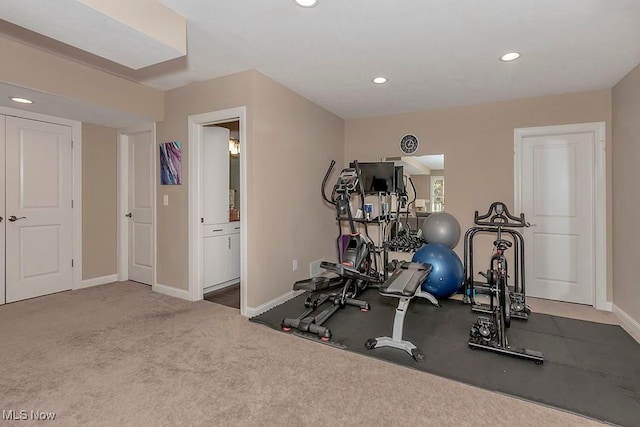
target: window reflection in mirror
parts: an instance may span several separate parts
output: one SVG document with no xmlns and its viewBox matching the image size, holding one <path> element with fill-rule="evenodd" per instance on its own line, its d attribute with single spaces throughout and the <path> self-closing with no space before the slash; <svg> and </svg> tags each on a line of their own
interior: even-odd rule
<svg viewBox="0 0 640 427">
<path fill-rule="evenodd" d="M 408 207 L 409 210 L 415 212 L 418 217 L 420 213 L 439 212 L 445 210 L 445 190 L 444 179 L 445 175 L 444 154 L 437 154 L 435 155 L 407 156 L 397 157 L 387 157 L 382 161 L 393 161 L 396 166 L 403 166 L 403 172 L 407 181 L 408 200 L 411 201 L 415 198 L 415 202 Z M 411 178 L 412 186 L 407 179 Z"/>
</svg>

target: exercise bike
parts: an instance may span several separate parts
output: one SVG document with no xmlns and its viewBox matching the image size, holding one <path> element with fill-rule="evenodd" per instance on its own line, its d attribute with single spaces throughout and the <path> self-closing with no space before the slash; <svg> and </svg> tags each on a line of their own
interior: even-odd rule
<svg viewBox="0 0 640 427">
<path fill-rule="evenodd" d="M 489 312 L 492 317 L 479 316 L 476 322 L 472 325 L 468 344 L 470 348 L 488 350 L 498 353 L 527 359 L 541 365 L 544 361 L 543 354 L 538 351 L 511 347 L 506 333 L 511 324 L 512 310 L 512 299 L 509 293 L 507 260 L 504 252 L 512 246 L 512 242 L 502 238 L 501 227 L 498 227 L 497 239 L 493 242 L 494 252 L 491 257 L 490 266 L 486 273 L 480 273 L 486 280 L 490 290 L 490 299 Z"/>
<path fill-rule="evenodd" d="M 335 161 L 332 161 L 322 182 L 321 190 L 323 199 L 336 208 L 339 231 L 337 244 L 340 263 L 322 262 L 320 266 L 325 272 L 312 278 L 295 282 L 292 289 L 308 291 L 305 303 L 306 310 L 296 317 L 283 319 L 281 326 L 284 331 L 295 329 L 294 333 L 309 333 L 323 341 L 330 341 L 332 334 L 329 328 L 322 325 L 339 310 L 348 306 L 354 306 L 366 313 L 370 308 L 368 302 L 355 299 L 373 283 L 379 282 L 380 274 L 372 267 L 372 242 L 357 231 L 350 204 L 351 196 L 358 193 L 364 206 L 364 191 L 357 162 L 354 162 L 354 168 L 346 168 L 341 171 L 329 198 L 325 191 L 326 183 L 335 165 Z M 342 222 L 348 222 L 350 231 L 346 244 L 342 245 Z M 319 313 L 313 314 L 328 302 L 329 306 Z M 340 287 L 336 292 L 328 293 L 322 291 Z"/>
<path fill-rule="evenodd" d="M 476 301 L 476 294 L 490 293 L 490 284 L 479 283 L 474 280 L 474 265 L 473 242 L 475 237 L 480 234 L 497 234 L 500 241 L 503 234 L 507 234 L 513 243 L 514 251 L 514 265 L 513 276 L 509 276 L 513 281 L 513 286 L 509 288 L 508 296 L 510 301 L 510 316 L 522 320 L 527 320 L 530 313 L 530 310 L 526 303 L 525 284 L 525 268 L 524 261 L 525 257 L 524 238 L 516 229 L 530 226 L 522 213 L 518 216 L 511 215 L 505 203 L 499 202 L 492 202 L 486 214 L 481 215 L 476 211 L 474 217 L 475 226 L 468 229 L 464 237 L 464 263 L 465 277 L 463 303 L 472 304 L 472 311 L 491 314 L 492 308 Z M 494 246 L 494 252 L 498 249 Z"/>
</svg>

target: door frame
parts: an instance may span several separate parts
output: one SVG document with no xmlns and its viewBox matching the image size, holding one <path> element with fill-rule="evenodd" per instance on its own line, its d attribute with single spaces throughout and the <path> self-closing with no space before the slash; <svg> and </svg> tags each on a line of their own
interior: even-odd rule
<svg viewBox="0 0 640 427">
<path fill-rule="evenodd" d="M 0 114 L 2 115 L 38 121 L 67 126 L 71 128 L 72 136 L 72 195 L 73 202 L 72 223 L 72 255 L 74 262 L 72 277 L 72 290 L 83 288 L 82 279 L 82 165 L 82 123 L 78 121 L 60 118 L 58 117 L 0 106 Z M 6 284 L 4 278 L 2 278 L 0 288 L 0 305 L 5 303 Z"/>
<path fill-rule="evenodd" d="M 522 142 L 525 137 L 540 136 L 555 134 L 581 133 L 590 132 L 594 133 L 593 155 L 594 185 L 593 210 L 594 216 L 593 221 L 594 227 L 593 231 L 594 241 L 594 284 L 593 295 L 594 307 L 599 310 L 612 311 L 612 302 L 607 300 L 607 232 L 606 215 L 607 209 L 606 200 L 606 143 L 605 122 L 595 122 L 552 126 L 521 128 L 514 129 L 514 206 L 515 212 L 522 212 L 522 163 L 523 159 Z"/>
<path fill-rule="evenodd" d="M 188 247 L 189 269 L 188 280 L 189 296 L 191 301 L 203 300 L 203 232 L 200 220 L 202 216 L 203 203 L 202 192 L 202 162 L 203 126 L 239 120 L 239 133 L 241 146 L 240 155 L 240 215 L 241 237 L 240 260 L 241 264 L 240 279 L 240 314 L 246 317 L 247 309 L 247 290 L 249 286 L 247 282 L 247 238 L 248 234 L 247 207 L 247 155 L 250 145 L 247 140 L 246 123 L 246 107 L 243 106 L 188 116 L 189 139 L 188 150 L 188 173 L 189 199 L 188 222 L 189 238 Z"/>
<path fill-rule="evenodd" d="M 128 253 L 129 233 L 128 220 L 125 216 L 128 211 L 129 161 L 129 135 L 142 132 L 151 131 L 152 135 L 152 142 L 156 153 L 156 123 L 148 123 L 125 128 L 118 130 L 117 147 L 118 158 L 117 165 L 118 188 L 117 207 L 118 218 L 117 223 L 117 281 L 128 281 Z M 156 291 L 157 286 L 156 279 L 157 258 L 156 227 L 157 229 L 156 195 L 157 157 L 155 153 L 152 157 L 152 163 L 151 167 L 154 172 L 154 178 L 152 184 L 152 219 L 153 223 L 152 232 L 153 248 L 152 285 L 152 290 Z"/>
</svg>

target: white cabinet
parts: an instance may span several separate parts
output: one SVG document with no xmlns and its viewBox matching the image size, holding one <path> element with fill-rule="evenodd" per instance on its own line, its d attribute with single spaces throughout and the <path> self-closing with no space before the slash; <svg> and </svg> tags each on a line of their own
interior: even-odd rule
<svg viewBox="0 0 640 427">
<path fill-rule="evenodd" d="M 237 281 L 240 277 L 240 227 L 239 222 L 226 222 L 228 223 L 208 225 L 204 226 L 203 257 L 203 262 L 204 270 L 203 275 L 204 281 L 203 286 L 205 289 L 218 285 L 224 286 L 230 282 Z"/>
<path fill-rule="evenodd" d="M 230 133 L 228 129 L 220 127 L 211 126 L 203 128 L 203 147 L 202 154 L 203 186 L 203 224 L 217 224 L 229 222 L 229 172 L 230 168 L 229 155 L 229 137 Z"/>
</svg>

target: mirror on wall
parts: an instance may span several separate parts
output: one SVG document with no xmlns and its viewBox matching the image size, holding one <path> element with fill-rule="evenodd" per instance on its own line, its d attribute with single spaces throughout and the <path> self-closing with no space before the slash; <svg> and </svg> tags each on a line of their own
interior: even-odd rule
<svg viewBox="0 0 640 427">
<path fill-rule="evenodd" d="M 393 161 L 396 166 L 403 166 L 403 172 L 407 182 L 408 201 L 416 200 L 409 208 L 415 212 L 416 216 L 420 216 L 421 213 L 428 213 L 444 211 L 446 206 L 445 187 L 445 175 L 444 154 L 435 154 L 433 155 L 407 156 L 397 157 L 385 157 L 382 161 Z M 409 178 L 411 178 L 412 186 L 409 182 Z"/>
</svg>

